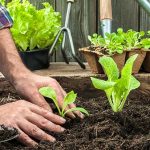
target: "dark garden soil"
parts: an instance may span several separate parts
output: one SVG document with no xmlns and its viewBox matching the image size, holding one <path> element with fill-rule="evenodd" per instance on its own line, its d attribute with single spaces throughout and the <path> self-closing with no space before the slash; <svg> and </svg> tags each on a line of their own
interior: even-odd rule
<svg viewBox="0 0 150 150">
<path fill-rule="evenodd" d="M 0 125 L 0 142 L 4 142 L 17 138 L 19 135 L 18 130 L 12 127 L 9 127 L 4 125 Z"/>
<path fill-rule="evenodd" d="M 15 140 L 8 142 L 4 143 L 0 143 L 0 150 L 36 150 L 34 149 L 41 150 L 150 150 L 150 95 L 146 96 L 142 94 L 138 91 L 131 93 L 128 99 L 124 109 L 122 113 L 113 113 L 110 107 L 104 94 L 102 92 L 99 97 L 95 98 L 91 98 L 92 93 L 84 94 L 80 97 L 78 99 L 77 105 L 82 106 L 90 112 L 90 116 L 85 118 L 84 120 L 74 119 L 76 120 L 70 120 L 64 125 L 67 130 L 62 134 L 53 134 L 56 138 L 58 142 L 52 143 L 41 141 L 37 148 L 29 148 L 25 147 L 20 144 Z M 11 88 L 3 82 L 2 89 L 0 87 L 0 100 L 5 103 L 10 100 L 13 101 L 14 96 L 15 97 L 19 98 Z"/>
<path fill-rule="evenodd" d="M 106 50 L 107 49 L 99 46 L 90 45 L 92 46 L 87 47 L 87 50 L 90 51 L 96 52 L 98 54 L 109 55 Z"/>
</svg>

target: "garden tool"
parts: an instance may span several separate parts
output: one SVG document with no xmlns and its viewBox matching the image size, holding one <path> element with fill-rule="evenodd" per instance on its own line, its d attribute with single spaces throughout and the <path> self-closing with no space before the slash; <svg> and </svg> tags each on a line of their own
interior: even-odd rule
<svg viewBox="0 0 150 150">
<path fill-rule="evenodd" d="M 143 9 L 150 15 L 150 2 L 147 1 L 149 0 L 136 0 Z"/>
<path fill-rule="evenodd" d="M 103 37 L 105 37 L 105 33 L 111 33 L 112 25 L 112 7 L 111 0 L 100 0 L 100 21 L 102 33 Z"/>
<path fill-rule="evenodd" d="M 69 25 L 69 21 L 71 10 L 71 8 L 72 4 L 76 1 L 74 0 L 67 0 L 67 5 L 68 3 L 66 16 L 65 21 L 65 23 L 63 27 L 61 28 L 56 37 L 53 44 L 50 49 L 49 54 L 49 58 L 52 54 L 53 55 L 55 45 L 56 45 L 59 39 L 59 38 L 63 32 L 63 38 L 61 46 L 61 51 L 63 56 L 66 63 L 69 64 L 69 59 L 68 61 L 67 55 L 65 51 L 66 38 L 68 37 L 69 42 L 71 50 L 71 53 L 73 57 L 78 63 L 81 67 L 81 68 L 85 69 L 86 68 L 82 61 L 81 60 L 81 59 L 76 56 L 76 54 L 73 41 L 72 35 L 70 30 L 68 26 Z"/>
</svg>

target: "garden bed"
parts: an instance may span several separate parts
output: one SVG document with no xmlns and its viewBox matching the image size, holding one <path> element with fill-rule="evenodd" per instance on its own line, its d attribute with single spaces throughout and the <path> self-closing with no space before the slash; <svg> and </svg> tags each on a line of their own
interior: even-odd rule
<svg viewBox="0 0 150 150">
<path fill-rule="evenodd" d="M 145 95 L 138 91 L 132 92 L 129 97 L 124 109 L 122 113 L 114 114 L 111 109 L 104 94 L 96 90 L 91 87 L 88 78 L 84 78 L 82 84 L 78 87 L 70 82 L 76 82 L 76 84 L 82 79 L 74 77 L 68 80 L 70 78 L 63 78 L 59 77 L 58 79 L 66 90 L 69 90 L 73 88 L 79 93 L 77 104 L 84 107 L 90 112 L 90 116 L 82 120 L 77 119 L 75 120 L 69 120 L 65 125 L 66 131 L 62 134 L 55 134 L 57 142 L 53 144 L 41 141 L 39 147 L 35 148 L 27 148 L 18 143 L 16 140 L 0 144 L 0 150 L 32 150 L 36 149 L 41 150 L 80 150 L 101 150 L 99 149 L 106 150 L 117 150 L 149 150 L 150 146 L 150 94 Z M 1 78 L 0 83 L 0 96 L 1 104 L 11 101 L 15 98 L 19 99 L 19 96 L 15 92 L 8 82 Z M 70 84 L 67 84 L 66 80 L 70 83 Z"/>
</svg>

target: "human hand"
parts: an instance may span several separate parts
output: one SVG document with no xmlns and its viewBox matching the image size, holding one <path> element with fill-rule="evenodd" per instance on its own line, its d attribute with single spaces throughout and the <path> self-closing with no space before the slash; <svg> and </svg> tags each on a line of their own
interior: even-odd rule
<svg viewBox="0 0 150 150">
<path fill-rule="evenodd" d="M 64 119 L 61 117 L 54 114 L 53 113 L 38 106 L 29 102 L 22 100 L 21 100 L 14 102 L 10 103 L 0 106 L 0 124 L 3 124 L 7 126 L 11 126 L 17 128 L 20 134 L 18 138 L 19 141 L 24 144 L 28 146 L 34 146 L 38 144 L 31 138 L 33 138 L 37 140 L 43 140 L 53 142 L 55 141 L 55 138 L 45 132 L 44 131 L 44 130 L 56 132 L 63 132 L 64 130 L 65 129 L 59 125 L 61 125 L 65 123 L 65 119 Z"/>
<path fill-rule="evenodd" d="M 49 86 L 51 87 L 56 91 L 58 103 L 60 108 L 61 108 L 63 104 L 63 100 L 66 94 L 66 93 L 57 81 L 54 79 L 53 78 L 40 76 L 32 73 L 28 73 L 20 78 L 18 76 L 14 83 L 14 86 L 19 94 L 20 94 L 27 100 L 37 105 L 50 111 L 52 111 L 50 106 L 49 105 L 45 100 L 41 94 L 39 93 L 38 89 L 45 86 Z M 84 118 L 84 115 L 78 111 L 73 111 L 75 112 L 69 112 L 67 115 L 72 118 L 76 118 L 74 117 L 77 116 L 81 118 Z M 67 110 L 76 107 L 75 104 L 71 104 L 65 109 Z"/>
</svg>

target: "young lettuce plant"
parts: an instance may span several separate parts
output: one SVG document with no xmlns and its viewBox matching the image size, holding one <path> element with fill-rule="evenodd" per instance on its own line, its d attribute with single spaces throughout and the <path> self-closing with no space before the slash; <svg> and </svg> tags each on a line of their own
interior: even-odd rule
<svg viewBox="0 0 150 150">
<path fill-rule="evenodd" d="M 68 93 L 67 94 L 64 99 L 64 102 L 61 110 L 58 104 L 57 97 L 55 90 L 50 87 L 43 87 L 39 89 L 40 94 L 44 96 L 45 97 L 50 98 L 54 103 L 60 115 L 60 116 L 65 117 L 66 114 L 70 112 L 77 111 L 79 111 L 87 115 L 89 115 L 89 113 L 84 108 L 78 107 L 66 110 L 65 110 L 68 105 L 74 103 L 77 97 L 77 94 L 74 93 L 74 91 L 72 91 Z"/>
<path fill-rule="evenodd" d="M 146 49 L 150 49 L 150 38 L 145 38 L 146 39 L 142 39 L 140 42 L 141 47 Z"/>
<path fill-rule="evenodd" d="M 110 54 L 111 55 L 115 53 L 122 54 L 124 49 L 123 44 L 122 45 L 123 41 L 122 38 L 115 33 L 106 33 L 106 40 L 105 38 L 106 42 L 106 47 L 109 55 Z"/>
<path fill-rule="evenodd" d="M 150 47 L 150 38 L 146 38 L 145 35 L 150 36 L 150 31 L 148 31 L 146 35 L 144 31 L 142 31 L 138 32 L 131 29 L 126 32 L 124 32 L 122 28 L 118 28 L 116 33 L 106 33 L 105 36 L 107 37 L 103 38 L 101 35 L 95 34 L 92 35 L 94 36 L 88 36 L 88 38 L 92 45 L 97 46 L 99 46 L 105 48 L 107 53 L 110 55 L 115 54 L 121 54 L 126 50 L 130 51 L 131 50 L 136 48 L 140 49 L 142 48 L 149 49 Z"/>
<path fill-rule="evenodd" d="M 134 48 L 144 48 L 140 46 L 142 46 L 140 43 L 141 39 L 144 37 L 145 33 L 144 31 L 138 32 L 135 31 L 131 29 L 127 31 L 125 35 L 125 41 L 126 45 L 125 43 L 126 49 L 130 50 Z"/>
<path fill-rule="evenodd" d="M 111 107 L 114 112 L 120 112 L 122 111 L 127 98 L 129 94 L 132 90 L 136 89 L 140 86 L 140 82 L 133 76 L 132 75 L 132 70 L 134 62 L 136 59 L 138 55 L 132 55 L 127 61 L 124 67 L 121 72 L 121 77 L 119 74 L 119 70 L 117 66 L 117 65 L 111 57 L 103 56 L 99 61 L 103 68 L 108 78 L 108 80 L 106 81 L 97 79 L 92 77 L 91 79 L 93 84 L 95 88 L 105 91 L 107 97 Z"/>
<path fill-rule="evenodd" d="M 146 35 L 147 37 L 148 38 L 143 38 L 140 42 L 141 47 L 146 49 L 150 49 L 150 31 L 148 31 Z"/>
<path fill-rule="evenodd" d="M 96 46 L 105 47 L 106 43 L 105 44 L 105 40 L 102 36 L 95 33 L 94 32 L 93 36 L 88 36 L 88 40 L 90 41 L 92 45 Z"/>
<path fill-rule="evenodd" d="M 124 49 L 124 48 L 123 44 L 125 40 L 124 39 L 124 34 L 123 29 L 119 28 L 117 31 L 117 33 L 106 33 L 106 38 L 103 38 L 102 36 L 95 33 L 94 32 L 93 36 L 88 36 L 88 38 L 92 45 L 96 46 L 100 46 L 101 47 L 106 48 L 106 52 L 110 55 L 114 54 L 115 53 L 122 54 Z"/>
</svg>

